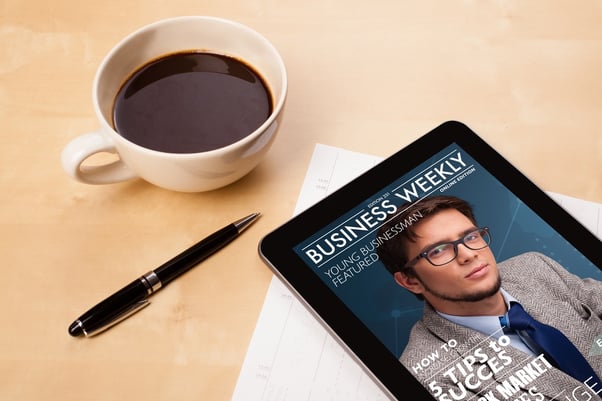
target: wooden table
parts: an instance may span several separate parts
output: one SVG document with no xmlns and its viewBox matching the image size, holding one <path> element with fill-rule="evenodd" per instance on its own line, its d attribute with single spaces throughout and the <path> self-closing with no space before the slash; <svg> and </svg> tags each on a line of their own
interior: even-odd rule
<svg viewBox="0 0 602 401">
<path fill-rule="evenodd" d="M 602 203 L 602 8 L 598 1 L 362 1 L 216 1 L 147 1 L 3 0 L 0 16 L 0 121 L 1 125 L 0 220 L 2 329 L 0 333 L 0 400 L 230 400 L 271 276 L 255 252 L 260 237 L 290 218 L 314 145 L 319 142 L 385 157 L 447 119 L 464 121 L 544 189 Z M 93 75 L 102 58 L 120 38 L 141 26 L 165 17 L 196 14 L 222 16 L 247 24 L 267 36 L 281 52 L 289 72 L 289 97 L 280 134 L 264 162 L 244 179 L 228 187 L 208 193 L 189 194 L 166 191 L 139 180 L 108 186 L 91 186 L 72 181 L 60 168 L 60 151 L 76 135 L 98 128 L 90 100 Z M 150 307 L 94 339 L 74 339 L 67 335 L 68 324 L 99 299 L 166 260 L 224 224 L 256 210 L 264 216 L 239 239 L 154 297 Z"/>
</svg>

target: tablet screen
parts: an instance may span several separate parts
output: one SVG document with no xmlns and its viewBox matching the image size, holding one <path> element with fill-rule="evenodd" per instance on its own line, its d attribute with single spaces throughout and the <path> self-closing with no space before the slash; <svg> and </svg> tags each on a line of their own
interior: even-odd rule
<svg viewBox="0 0 602 401">
<path fill-rule="evenodd" d="M 466 127 L 456 122 L 442 125 L 408 149 L 404 149 L 266 237 L 260 246 L 263 257 L 363 364 L 393 397 L 400 398 L 418 383 L 424 393 L 438 400 L 585 400 L 602 395 L 602 279 L 600 242 Z M 562 338 L 549 346 L 531 326 L 560 331 Z M 520 307 L 527 315 L 517 315 L 514 311 Z M 518 325 L 525 320 L 537 322 L 530 325 Z"/>
</svg>

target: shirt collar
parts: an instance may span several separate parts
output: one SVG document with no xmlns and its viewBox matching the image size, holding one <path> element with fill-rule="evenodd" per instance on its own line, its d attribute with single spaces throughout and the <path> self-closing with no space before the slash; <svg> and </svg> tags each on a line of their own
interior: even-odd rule
<svg viewBox="0 0 602 401">
<path fill-rule="evenodd" d="M 496 315 L 492 316 L 459 316 L 447 314 L 437 311 L 438 314 L 446 319 L 458 324 L 475 330 L 487 336 L 491 336 L 498 339 L 503 333 L 500 321 L 500 317 Z M 510 306 L 510 302 L 518 302 L 514 297 L 501 288 L 501 293 L 508 309 Z"/>
</svg>

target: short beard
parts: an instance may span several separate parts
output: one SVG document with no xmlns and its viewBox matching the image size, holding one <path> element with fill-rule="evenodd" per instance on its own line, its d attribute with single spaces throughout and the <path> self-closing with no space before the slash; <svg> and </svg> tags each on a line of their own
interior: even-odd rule
<svg viewBox="0 0 602 401">
<path fill-rule="evenodd" d="M 422 281 L 418 275 L 414 275 L 417 280 L 421 283 L 426 291 L 435 296 L 439 298 L 447 301 L 458 302 L 478 302 L 491 297 L 498 293 L 501 287 L 501 277 L 498 272 L 496 281 L 492 287 L 483 291 L 470 294 L 464 294 L 456 296 L 442 293 L 433 290 L 427 285 Z"/>
</svg>

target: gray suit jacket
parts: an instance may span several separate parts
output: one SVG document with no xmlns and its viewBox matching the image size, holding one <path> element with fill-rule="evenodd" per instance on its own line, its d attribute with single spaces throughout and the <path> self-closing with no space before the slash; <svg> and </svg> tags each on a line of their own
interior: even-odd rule
<svg viewBox="0 0 602 401">
<path fill-rule="evenodd" d="M 543 360 L 537 361 L 511 346 L 496 345 L 493 349 L 489 344 L 493 339 L 468 328 L 454 323 L 438 315 L 429 304 L 425 304 L 423 318 L 412 327 L 408 345 L 399 359 L 436 398 L 442 401 L 458 399 L 475 401 L 487 394 L 501 400 L 515 400 L 523 393 L 532 394 L 524 399 L 547 400 L 554 397 L 558 400 L 588 400 L 587 392 L 594 393 L 586 386 L 555 368 L 546 366 Z M 582 279 L 571 274 L 553 260 L 537 253 L 526 253 L 498 264 L 504 289 L 514 296 L 535 319 L 553 326 L 560 330 L 570 339 L 586 358 L 600 377 L 602 377 L 602 354 L 594 340 L 602 338 L 602 282 L 591 279 Z M 602 383 L 587 383 L 595 386 L 593 390 L 602 396 Z M 458 343 L 454 348 L 448 347 L 445 351 L 445 344 L 455 345 L 454 340 Z"/>
</svg>

